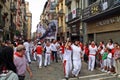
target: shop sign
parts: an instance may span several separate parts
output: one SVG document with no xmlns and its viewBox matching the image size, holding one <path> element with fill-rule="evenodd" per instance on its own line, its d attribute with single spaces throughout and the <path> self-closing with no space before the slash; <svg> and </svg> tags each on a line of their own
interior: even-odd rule
<svg viewBox="0 0 120 80">
<path fill-rule="evenodd" d="M 100 21 L 96 23 L 96 26 L 102 26 L 115 23 L 120 22 L 120 16 L 115 16 L 117 17 L 114 17 Z"/>
<path fill-rule="evenodd" d="M 83 10 L 83 19 L 85 19 L 95 15 L 101 12 L 101 9 L 100 2 L 97 2 L 93 4 L 88 7 L 87 8 Z"/>
</svg>

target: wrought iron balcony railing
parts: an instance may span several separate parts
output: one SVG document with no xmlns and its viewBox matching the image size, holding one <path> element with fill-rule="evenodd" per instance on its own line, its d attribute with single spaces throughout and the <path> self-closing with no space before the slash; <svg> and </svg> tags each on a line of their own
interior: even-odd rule
<svg viewBox="0 0 120 80">
<path fill-rule="evenodd" d="M 105 2 L 101 1 L 97 1 L 90 5 L 86 8 L 82 10 L 82 15 L 83 19 L 86 19 L 91 17 L 105 12 L 106 14 L 107 11 L 111 11 L 117 7 L 120 7 L 120 0 L 106 0 Z"/>
</svg>

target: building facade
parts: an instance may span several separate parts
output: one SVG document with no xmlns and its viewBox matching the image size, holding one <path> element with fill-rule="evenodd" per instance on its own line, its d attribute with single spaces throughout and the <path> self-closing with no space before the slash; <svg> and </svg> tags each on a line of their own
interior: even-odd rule
<svg viewBox="0 0 120 80">
<path fill-rule="evenodd" d="M 67 31 L 67 38 L 68 36 L 71 40 L 75 41 L 73 40 L 78 40 L 83 41 L 83 33 L 82 20 L 81 22 L 82 18 L 82 11 L 81 13 L 82 9 L 82 0 L 65 0 L 65 4 L 67 8 L 66 9 L 67 14 L 66 12 L 66 17 Z"/>
<path fill-rule="evenodd" d="M 10 33 L 9 29 L 10 25 L 10 1 L 4 0 L 0 0 L 0 41 L 7 40 L 11 39 L 10 38 Z"/>
<path fill-rule="evenodd" d="M 27 39 L 31 39 L 31 35 L 32 23 L 32 14 L 29 10 L 29 4 L 30 3 L 26 2 L 26 16 L 27 26 L 26 31 L 27 29 L 26 33 L 27 31 L 27 36 L 26 37 Z"/>
<path fill-rule="evenodd" d="M 66 31 L 67 33 L 66 28 L 65 17 L 66 11 L 65 0 L 56 0 L 56 11 L 57 17 L 56 18 L 58 21 L 58 30 L 57 39 L 60 40 L 66 40 L 67 39 L 67 35 Z"/>
<path fill-rule="evenodd" d="M 119 42 L 120 38 L 118 34 L 120 34 L 120 25 L 119 27 L 120 23 L 120 0 L 96 0 L 92 1 L 94 0 L 89 0 L 88 3 L 88 7 L 84 9 L 83 10 L 83 22 L 85 22 L 84 28 L 85 26 L 86 28 L 86 34 L 87 38 L 86 38 L 87 40 L 85 41 L 91 41 L 93 40 L 97 42 L 103 41 L 107 42 L 109 39 L 113 39 L 113 41 L 118 42 Z"/>
</svg>

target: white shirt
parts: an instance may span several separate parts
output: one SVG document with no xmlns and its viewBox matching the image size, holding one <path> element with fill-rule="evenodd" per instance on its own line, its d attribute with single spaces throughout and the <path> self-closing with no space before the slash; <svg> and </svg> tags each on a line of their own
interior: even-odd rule
<svg viewBox="0 0 120 80">
<path fill-rule="evenodd" d="M 89 46 L 89 54 L 91 54 L 95 55 L 97 51 L 97 46 L 93 47 L 90 45 Z"/>
<path fill-rule="evenodd" d="M 104 50 L 102 49 L 100 52 L 101 56 L 102 55 L 104 54 Z"/>
<path fill-rule="evenodd" d="M 28 42 L 24 42 L 23 46 L 24 45 L 26 49 L 26 51 L 30 51 L 30 46 Z"/>
<path fill-rule="evenodd" d="M 108 42 L 107 47 L 109 49 L 113 49 L 114 47 L 114 45 L 112 43 L 111 46 Z"/>
<path fill-rule="evenodd" d="M 65 50 L 63 56 L 63 60 L 71 60 L 72 50 L 66 49 Z"/>
<path fill-rule="evenodd" d="M 81 47 L 77 46 L 73 44 L 71 47 L 72 47 L 73 55 L 73 60 L 77 60 L 81 59 L 81 56 L 82 52 Z"/>
<path fill-rule="evenodd" d="M 57 51 L 57 45 L 52 43 L 51 46 L 51 50 L 53 51 Z"/>
<path fill-rule="evenodd" d="M 109 53 L 107 57 L 109 59 L 113 58 L 112 57 L 112 53 Z"/>
<path fill-rule="evenodd" d="M 46 49 L 46 53 L 51 53 L 51 46 L 47 46 L 45 47 Z"/>
</svg>

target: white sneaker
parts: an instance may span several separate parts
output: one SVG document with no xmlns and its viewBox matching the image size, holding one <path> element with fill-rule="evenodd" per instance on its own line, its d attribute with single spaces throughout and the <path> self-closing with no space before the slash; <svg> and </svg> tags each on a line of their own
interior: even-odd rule
<svg viewBox="0 0 120 80">
<path fill-rule="evenodd" d="M 106 69 L 104 72 L 108 72 Z"/>
<path fill-rule="evenodd" d="M 110 74 L 112 72 L 109 71 L 106 73 Z"/>
<path fill-rule="evenodd" d="M 103 69 L 100 71 L 105 72 L 105 70 Z"/>
<path fill-rule="evenodd" d="M 116 76 L 119 78 L 120 78 L 120 75 Z"/>
</svg>

